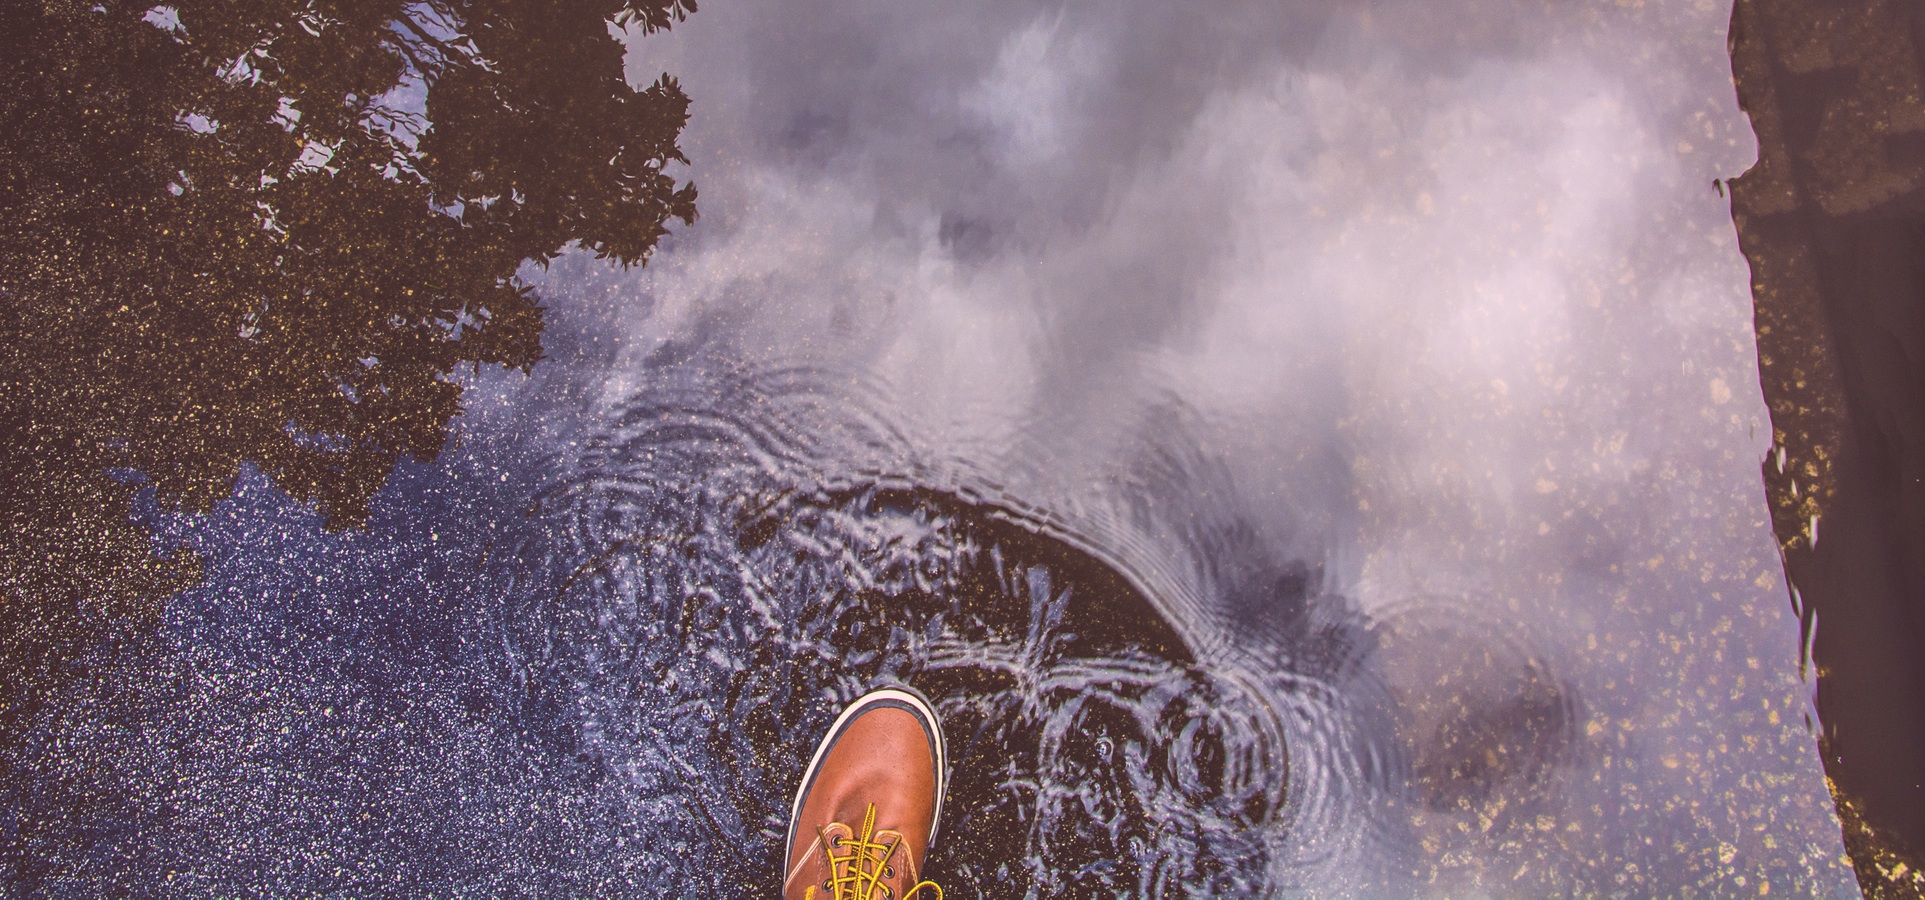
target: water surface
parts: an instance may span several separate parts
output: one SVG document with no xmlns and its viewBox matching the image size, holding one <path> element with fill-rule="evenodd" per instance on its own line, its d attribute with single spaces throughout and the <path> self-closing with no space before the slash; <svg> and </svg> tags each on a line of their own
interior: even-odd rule
<svg viewBox="0 0 1925 900">
<path fill-rule="evenodd" d="M 476 376 L 460 447 L 396 478 L 367 532 L 334 537 L 254 483 L 208 524 L 171 523 L 217 551 L 210 584 L 171 608 L 164 632 L 103 651 L 98 672 L 44 720 L 23 790 L 59 818 L 1 823 L 49 891 L 629 893 L 771 886 L 789 792 L 818 729 L 873 680 L 907 679 L 935 695 L 957 747 L 950 820 L 929 870 L 959 895 L 1245 895 L 1844 894 L 1852 889 L 1809 728 L 1809 697 L 1756 470 L 1771 441 L 1756 382 L 1745 271 L 1715 179 L 1741 172 L 1753 152 L 1732 95 L 1720 4 L 1572 4 L 1534 9 L 1453 3 L 1157 5 L 706 8 L 677 32 L 633 44 L 631 75 L 677 72 L 695 103 L 685 141 L 706 205 L 645 271 L 618 273 L 569 257 L 542 276 L 552 358 L 531 376 Z"/>
</svg>

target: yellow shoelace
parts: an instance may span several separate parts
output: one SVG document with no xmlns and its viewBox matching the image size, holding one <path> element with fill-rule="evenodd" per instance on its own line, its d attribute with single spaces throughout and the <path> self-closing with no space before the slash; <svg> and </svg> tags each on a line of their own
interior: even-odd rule
<svg viewBox="0 0 1925 900">
<path fill-rule="evenodd" d="M 834 900 L 876 900 L 879 891 L 885 890 L 881 882 L 890 860 L 902 843 L 901 837 L 887 843 L 875 840 L 876 807 L 871 803 L 866 810 L 861 832 L 858 836 L 843 842 L 846 853 L 838 856 L 821 827 L 817 829 L 819 842 L 830 863 Z M 899 900 L 911 900 L 926 886 L 934 891 L 934 900 L 943 900 L 943 890 L 933 882 L 924 879 L 912 886 Z M 805 890 L 805 900 L 815 900 L 818 890 L 813 884 Z"/>
</svg>

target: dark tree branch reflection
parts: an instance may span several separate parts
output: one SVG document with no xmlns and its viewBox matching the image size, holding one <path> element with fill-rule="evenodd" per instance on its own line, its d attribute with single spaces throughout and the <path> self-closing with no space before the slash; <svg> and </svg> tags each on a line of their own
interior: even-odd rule
<svg viewBox="0 0 1925 900">
<path fill-rule="evenodd" d="M 161 598 L 198 578 L 192 552 L 151 553 L 148 533 L 131 518 L 133 494 L 150 484 L 163 508 L 205 512 L 232 492 L 244 462 L 253 464 L 337 529 L 358 524 L 399 458 L 432 459 L 444 445 L 461 393 L 448 374 L 464 363 L 527 369 L 541 358 L 542 308 L 515 271 L 576 244 L 625 266 L 645 262 L 671 219 L 694 220 L 696 190 L 669 175 L 689 101 L 668 75 L 639 90 L 626 82 L 616 26 L 663 30 L 696 8 L 692 0 L 180 0 L 168 2 L 0 0 L 0 301 L 0 641 L 10 670 L 40 669 L 111 622 L 152 619 Z"/>
</svg>

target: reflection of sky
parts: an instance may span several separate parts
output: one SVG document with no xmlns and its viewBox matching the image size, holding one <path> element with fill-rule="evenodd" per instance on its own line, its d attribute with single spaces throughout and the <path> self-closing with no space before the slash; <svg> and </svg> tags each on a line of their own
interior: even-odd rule
<svg viewBox="0 0 1925 900">
<path fill-rule="evenodd" d="M 647 365 L 716 342 L 767 366 L 820 365 L 904 428 L 931 471 L 986 484 L 1077 524 L 1172 606 L 1206 661 L 1245 672 L 1270 660 L 1273 586 L 1322 566 L 1327 594 L 1357 604 L 1379 638 L 1336 702 L 1351 719 L 1298 729 L 1390 726 L 1410 741 L 1408 771 L 1436 775 L 1520 735 L 1553 750 L 1468 807 L 1410 802 L 1388 787 L 1329 795 L 1359 808 L 1304 818 L 1360 833 L 1300 836 L 1312 870 L 1284 880 L 1330 894 L 1850 893 L 1796 675 L 1796 635 L 1769 538 L 1756 466 L 1771 441 L 1755 381 L 1744 269 L 1714 180 L 1751 162 L 1750 134 L 1732 99 L 1721 5 L 1385 3 L 1177 5 L 1120 0 L 1041 13 L 1024 4 L 710 4 L 676 31 L 637 43 L 630 75 L 677 74 L 694 100 L 687 140 L 703 218 L 674 234 L 649 268 L 620 274 L 572 256 L 535 276 L 550 310 L 546 361 L 529 377 L 480 372 L 457 440 L 434 466 L 401 466 L 366 531 L 332 536 L 250 476 L 238 501 L 194 527 L 211 560 L 209 584 L 170 604 L 165 631 L 108 648 L 73 694 L 50 706 L 0 794 L 0 857 L 82 895 L 152 892 L 164 872 L 180 892 L 632 895 L 670 860 L 683 823 L 636 820 L 521 703 L 523 673 L 503 644 L 497 569 L 548 466 L 648 379 Z M 1431 798 L 1477 795 L 1442 783 Z"/>
<path fill-rule="evenodd" d="M 929 452 L 1037 502 L 1077 511 L 1103 532 L 1110 490 L 1146 443 L 1185 442 L 1224 467 L 1229 488 L 1193 502 L 1248 521 L 1275 556 L 1323 559 L 1334 589 L 1390 625 L 1454 610 L 1531 647 L 1580 700 L 1582 749 L 1542 830 L 1478 839 L 1475 819 L 1413 825 L 1445 883 L 1500 889 L 1526 867 L 1563 860 L 1729 891 L 1849 891 L 1796 672 L 1797 642 L 1756 474 L 1771 438 L 1755 375 L 1746 274 L 1716 180 L 1744 170 L 1754 150 L 1729 82 L 1724 4 L 1477 4 L 1465 2 L 1185 6 L 1131 2 L 1047 11 L 1016 4 L 716 5 L 630 54 L 633 78 L 675 72 L 695 101 L 687 140 L 704 214 L 639 280 L 650 303 L 605 310 L 633 356 L 607 360 L 618 374 L 663 341 L 724 328 L 743 352 L 867 373 L 882 381 Z M 1208 591 L 1172 573 L 1172 595 L 1209 641 L 1235 644 L 1235 616 L 1212 608 Z M 1421 705 L 1405 673 L 1429 670 L 1396 656 L 1473 651 L 1404 641 L 1378 661 L 1395 695 Z M 1161 431 L 1166 408 L 1184 409 L 1182 435 Z M 615 373 L 602 392 L 617 399 L 630 382 Z M 1175 573 L 1181 559 L 1138 562 Z"/>
</svg>

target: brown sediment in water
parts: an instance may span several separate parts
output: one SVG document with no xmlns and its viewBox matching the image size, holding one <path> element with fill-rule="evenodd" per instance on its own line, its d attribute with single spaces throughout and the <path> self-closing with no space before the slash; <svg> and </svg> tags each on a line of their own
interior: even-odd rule
<svg viewBox="0 0 1925 900">
<path fill-rule="evenodd" d="M 1758 163 L 1730 184 L 1734 222 L 1751 269 L 1761 381 L 1773 424 L 1774 448 L 1762 464 L 1768 503 L 1816 674 L 1821 750 L 1861 885 L 1873 896 L 1917 896 L 1917 883 L 1897 867 L 1925 844 L 1925 633 L 1925 360 L 1925 72 L 1918 53 L 1925 40 L 1925 6 L 1886 0 L 1736 0 L 1729 39 L 1738 96 L 1758 135 Z"/>
</svg>

